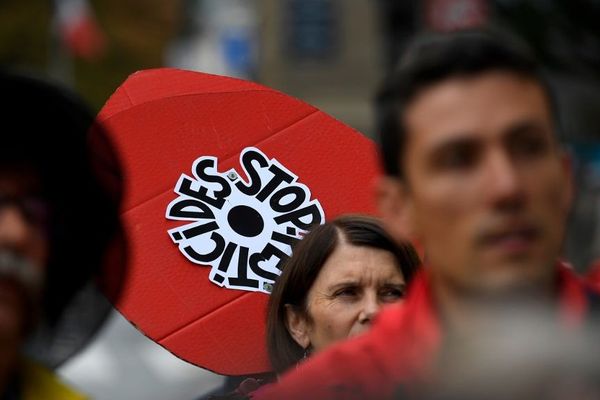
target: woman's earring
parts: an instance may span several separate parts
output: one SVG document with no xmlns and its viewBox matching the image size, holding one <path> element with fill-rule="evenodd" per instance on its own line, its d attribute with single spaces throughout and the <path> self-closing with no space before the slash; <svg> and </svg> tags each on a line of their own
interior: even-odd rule
<svg viewBox="0 0 600 400">
<path fill-rule="evenodd" d="M 304 351 L 302 359 L 303 360 L 307 359 L 310 355 L 312 351 L 310 343 L 305 349 L 304 347 Z"/>
<path fill-rule="evenodd" d="M 310 356 L 311 352 L 311 347 L 310 345 L 305 348 L 304 349 L 302 358 L 296 363 L 295 368 L 298 368 L 300 365 L 302 363 Z"/>
</svg>

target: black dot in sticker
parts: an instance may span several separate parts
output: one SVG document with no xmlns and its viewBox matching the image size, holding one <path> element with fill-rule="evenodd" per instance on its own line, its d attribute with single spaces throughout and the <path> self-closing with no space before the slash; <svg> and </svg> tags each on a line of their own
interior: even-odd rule
<svg viewBox="0 0 600 400">
<path fill-rule="evenodd" d="M 219 283 L 222 283 L 223 282 L 225 278 L 221 275 L 217 274 L 215 274 L 213 279 Z"/>
<path fill-rule="evenodd" d="M 230 227 L 237 233 L 246 237 L 253 237 L 258 235 L 263 231 L 264 225 L 263 219 L 259 212 L 248 206 L 242 205 L 233 207 L 229 212 L 227 217 Z"/>
<path fill-rule="evenodd" d="M 182 238 L 182 236 L 180 232 L 174 232 L 172 235 L 173 239 L 177 241 L 181 240 Z"/>
<path fill-rule="evenodd" d="M 288 227 L 286 231 L 288 235 L 294 235 L 296 234 L 296 230 L 292 227 Z"/>
</svg>

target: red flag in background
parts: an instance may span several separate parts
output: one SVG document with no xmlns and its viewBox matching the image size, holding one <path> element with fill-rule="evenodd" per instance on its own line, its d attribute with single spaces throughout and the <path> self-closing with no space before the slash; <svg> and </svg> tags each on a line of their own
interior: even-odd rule
<svg viewBox="0 0 600 400">
<path fill-rule="evenodd" d="M 105 35 L 98 24 L 88 0 L 54 0 L 55 6 L 55 22 L 64 45 L 73 56 L 79 57 L 90 61 L 98 59 L 105 53 L 107 40 Z"/>
</svg>

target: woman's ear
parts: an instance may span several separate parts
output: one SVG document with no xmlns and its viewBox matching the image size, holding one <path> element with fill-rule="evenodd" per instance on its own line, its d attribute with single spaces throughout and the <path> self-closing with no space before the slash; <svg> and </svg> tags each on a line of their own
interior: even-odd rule
<svg viewBox="0 0 600 400">
<path fill-rule="evenodd" d="M 294 306 L 290 304 L 285 304 L 286 316 L 286 328 L 292 337 L 303 349 L 307 349 L 310 345 L 309 330 L 309 325 L 305 314 L 303 313 Z"/>
</svg>

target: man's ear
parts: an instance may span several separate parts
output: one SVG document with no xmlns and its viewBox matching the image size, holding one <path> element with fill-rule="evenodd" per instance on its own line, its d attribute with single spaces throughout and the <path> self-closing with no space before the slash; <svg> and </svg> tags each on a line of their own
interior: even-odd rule
<svg viewBox="0 0 600 400">
<path fill-rule="evenodd" d="M 309 325 L 306 316 L 295 307 L 289 304 L 285 304 L 286 316 L 286 327 L 288 331 L 292 337 L 303 349 L 307 349 L 310 345 L 309 330 Z"/>
<path fill-rule="evenodd" d="M 380 214 L 384 225 L 389 234 L 397 241 L 415 240 L 414 233 L 414 225 L 412 207 L 407 191 L 406 184 L 397 178 L 388 176 L 382 176 L 379 180 L 376 186 L 376 198 Z"/>
</svg>

